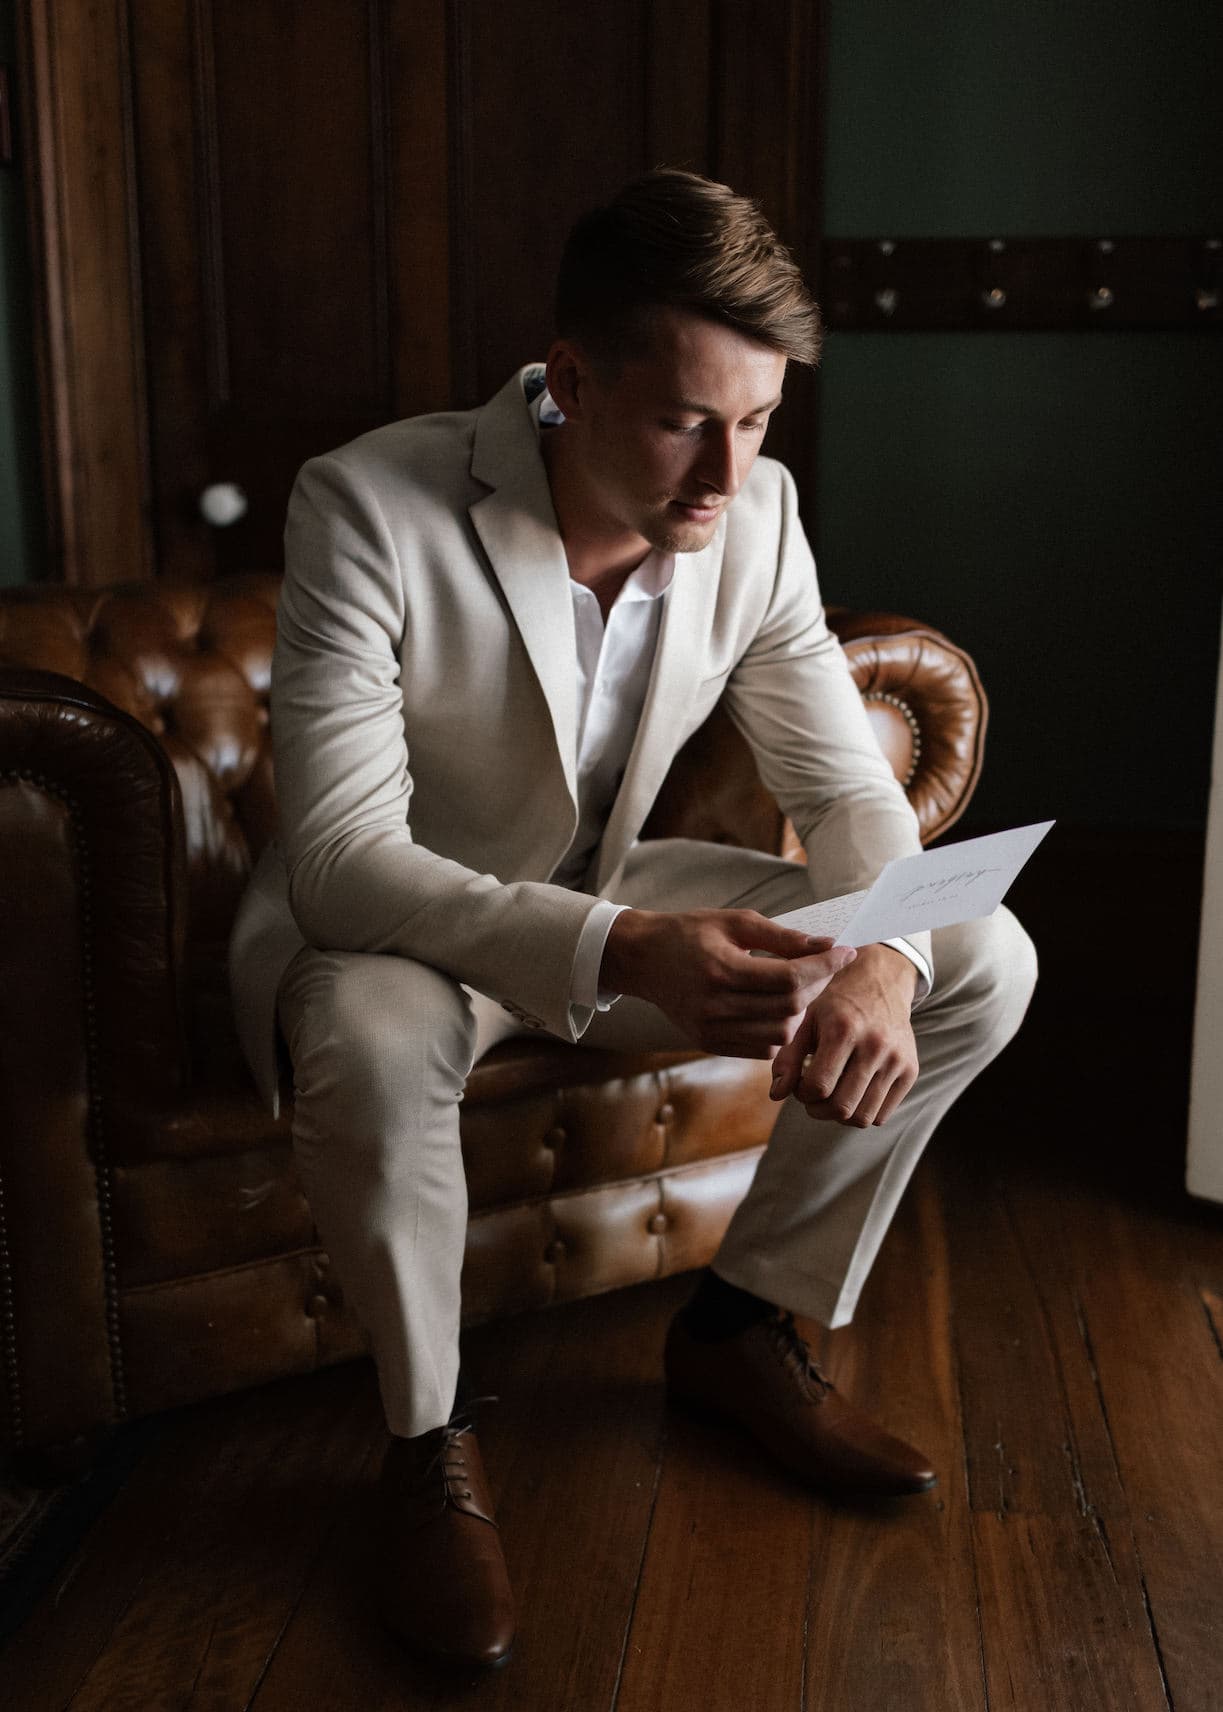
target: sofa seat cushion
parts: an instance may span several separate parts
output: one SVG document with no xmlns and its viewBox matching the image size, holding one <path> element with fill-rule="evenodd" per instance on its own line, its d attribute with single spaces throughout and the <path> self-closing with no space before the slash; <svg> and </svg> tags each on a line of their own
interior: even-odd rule
<svg viewBox="0 0 1223 1712">
<path fill-rule="evenodd" d="M 768 1065 L 762 1061 L 719 1059 L 684 1053 L 641 1055 L 599 1053 L 531 1039 L 498 1046 L 474 1071 L 459 1117 L 471 1212 L 518 1209 L 618 1184 L 657 1199 L 645 1186 L 658 1177 L 762 1146 L 767 1140 L 778 1109 L 767 1102 Z M 121 1288 L 137 1288 L 316 1247 L 319 1241 L 293 1162 L 287 1109 L 275 1120 L 248 1091 L 209 1089 L 150 1129 L 112 1165 L 111 1184 L 116 1270 Z"/>
<path fill-rule="evenodd" d="M 635 1180 L 765 1144 L 779 1110 L 766 1099 L 770 1080 L 768 1061 L 710 1058 L 696 1053 L 614 1054 L 547 1041 L 513 1039 L 491 1051 L 471 1075 L 460 1116 L 471 1212 L 610 1183 Z"/>
</svg>

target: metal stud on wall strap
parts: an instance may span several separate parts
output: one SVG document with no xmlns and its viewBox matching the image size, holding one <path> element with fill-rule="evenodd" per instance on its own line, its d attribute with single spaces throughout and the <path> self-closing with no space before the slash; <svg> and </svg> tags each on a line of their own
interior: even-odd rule
<svg viewBox="0 0 1223 1712">
<path fill-rule="evenodd" d="M 1223 325 L 1223 235 L 1183 237 L 1135 236 L 826 239 L 822 252 L 821 299 L 829 327 L 843 331 L 994 330 L 1216 329 Z"/>
</svg>

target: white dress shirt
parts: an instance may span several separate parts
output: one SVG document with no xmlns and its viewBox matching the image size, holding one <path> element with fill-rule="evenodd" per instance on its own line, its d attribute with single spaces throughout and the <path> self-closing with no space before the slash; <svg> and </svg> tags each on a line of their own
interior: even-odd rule
<svg viewBox="0 0 1223 1712">
<path fill-rule="evenodd" d="M 589 588 L 570 579 L 577 661 L 577 805 L 580 819 L 570 849 L 552 877 L 554 883 L 572 888 L 580 887 L 605 826 L 625 770 L 643 708 L 656 650 L 665 597 L 674 573 L 674 557 L 654 550 L 626 579 L 604 622 L 597 598 Z M 575 1007 L 607 1009 L 618 995 L 599 988 L 599 972 L 610 926 L 624 907 L 605 899 L 586 919 L 575 955 L 569 991 Z M 538 433 L 565 420 L 547 391 L 541 391 L 532 407 Z M 925 960 L 904 939 L 886 942 L 913 962 L 918 972 L 917 998 L 930 990 L 930 976 Z"/>
</svg>

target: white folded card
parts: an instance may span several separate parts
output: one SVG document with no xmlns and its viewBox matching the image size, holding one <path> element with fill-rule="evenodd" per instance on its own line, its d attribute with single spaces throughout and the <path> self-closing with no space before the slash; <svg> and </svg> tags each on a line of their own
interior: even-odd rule
<svg viewBox="0 0 1223 1712">
<path fill-rule="evenodd" d="M 1046 821 L 968 840 L 889 861 L 870 888 L 813 904 L 774 918 L 781 924 L 815 936 L 832 937 L 837 945 L 856 947 L 984 917 L 995 910 L 1013 881 L 1054 822 Z"/>
</svg>

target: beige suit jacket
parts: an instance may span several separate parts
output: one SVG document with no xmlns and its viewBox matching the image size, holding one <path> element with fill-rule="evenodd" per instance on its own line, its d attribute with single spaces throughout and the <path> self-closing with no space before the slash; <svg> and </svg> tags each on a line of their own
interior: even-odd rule
<svg viewBox="0 0 1223 1712">
<path fill-rule="evenodd" d="M 290 500 L 272 685 L 272 726 L 280 834 L 253 874 L 231 941 L 231 973 L 238 1029 L 261 1091 L 276 1104 L 275 995 L 285 968 L 302 945 L 407 956 L 439 968 L 564 1038 L 578 1039 L 590 1016 L 569 999 L 574 952 L 597 897 L 615 897 L 618 874 L 677 750 L 721 699 L 753 749 L 762 776 L 818 865 L 823 896 L 867 885 L 885 860 L 920 849 L 916 820 L 871 731 L 839 646 L 827 629 L 791 478 L 781 465 L 761 456 L 706 549 L 678 557 L 637 736 L 593 866 L 591 894 L 548 884 L 576 832 L 576 658 L 568 571 L 521 371 L 481 410 L 409 419 L 374 431 L 303 466 Z M 928 959 L 928 935 L 913 942 Z"/>
</svg>

